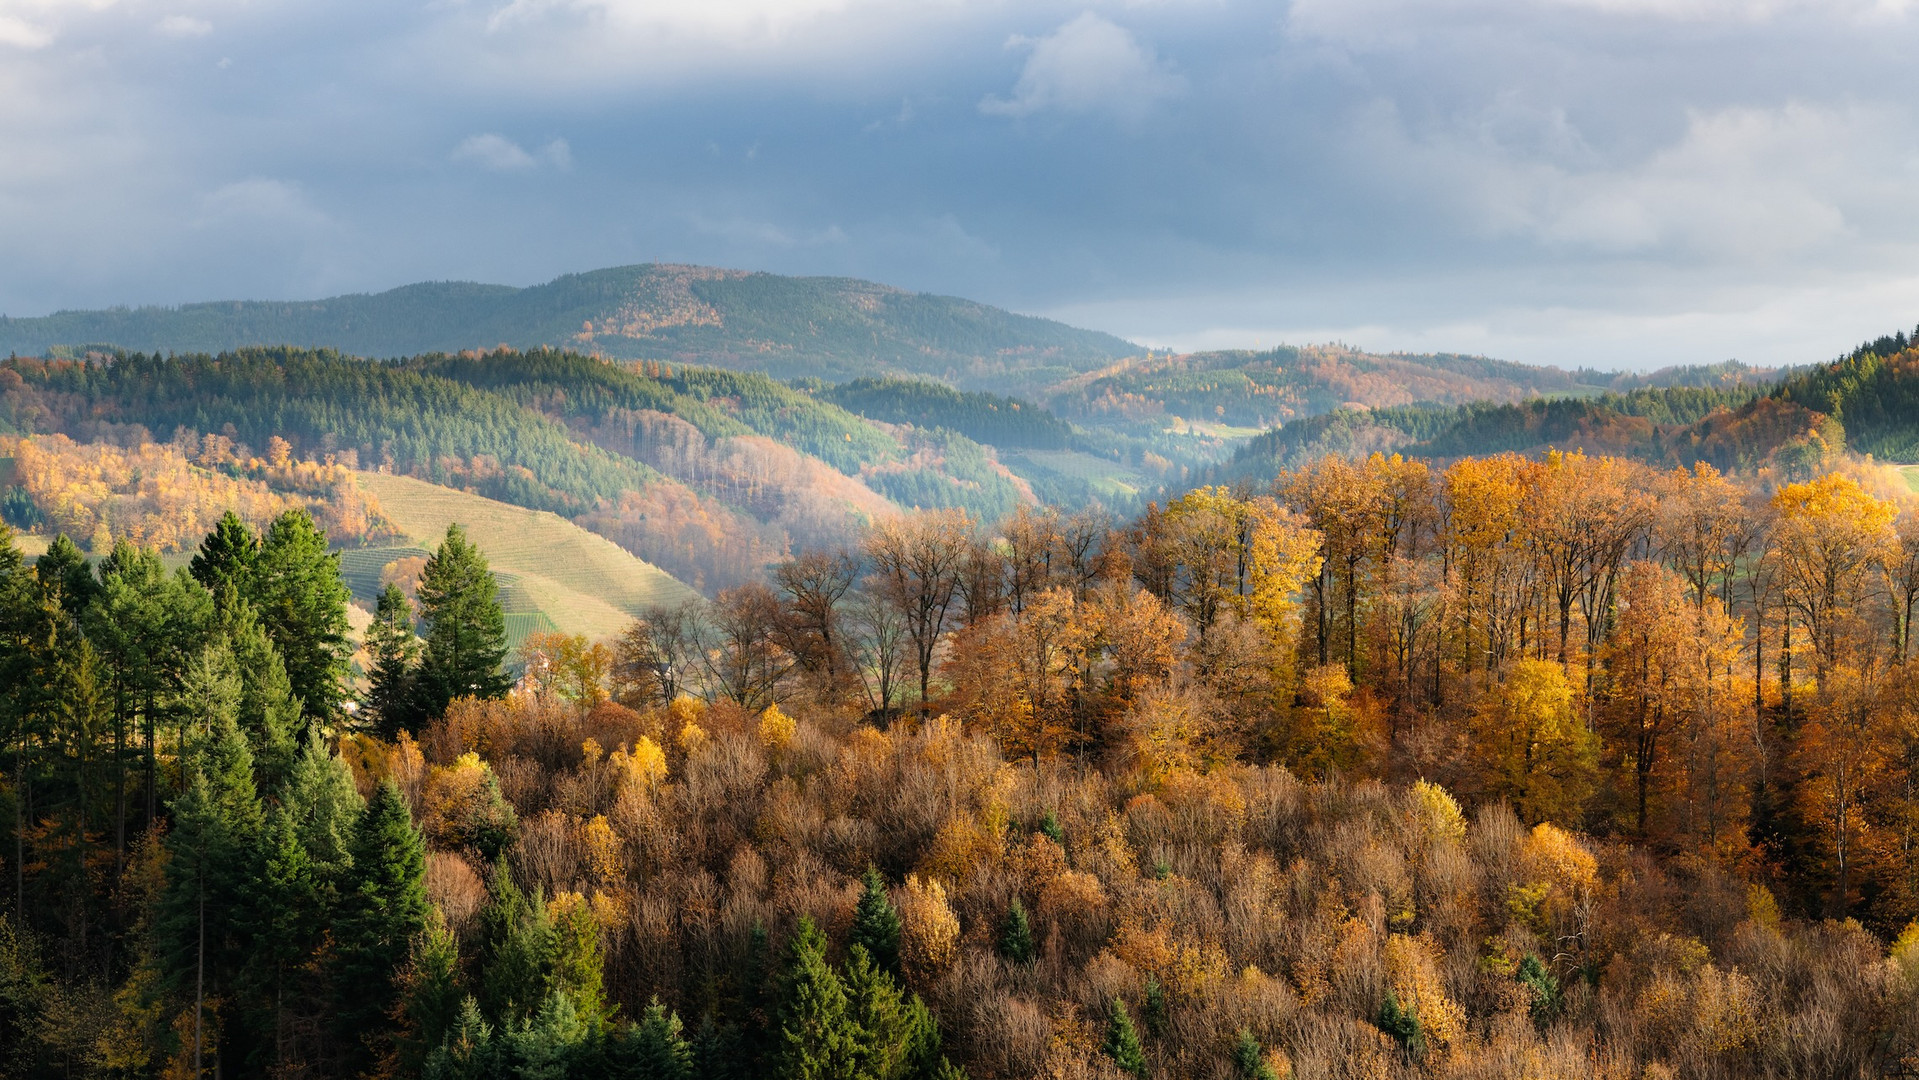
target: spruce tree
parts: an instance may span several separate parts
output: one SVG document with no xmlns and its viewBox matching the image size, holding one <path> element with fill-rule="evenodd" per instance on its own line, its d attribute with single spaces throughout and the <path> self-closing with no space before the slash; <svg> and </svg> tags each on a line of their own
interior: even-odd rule
<svg viewBox="0 0 1919 1080">
<path fill-rule="evenodd" d="M 851 936 L 851 944 L 863 947 L 877 969 L 895 976 L 899 975 L 900 918 L 876 869 L 870 864 L 863 876 L 864 890 L 856 907 Z"/>
<path fill-rule="evenodd" d="M 372 1051 L 381 1048 L 390 1032 L 389 1019 L 397 998 L 396 969 L 404 962 L 413 939 L 427 926 L 428 903 L 424 885 L 424 846 L 398 788 L 390 779 L 377 790 L 357 824 L 352 847 L 352 864 L 335 929 L 335 985 L 338 992 L 336 1018 L 350 1045 L 357 1043 Z"/>
<path fill-rule="evenodd" d="M 1119 1069 L 1142 1079 L 1147 1076 L 1148 1071 L 1143 1049 L 1131 1017 L 1122 999 L 1114 997 L 1109 1008 L 1108 1025 L 1103 1047 L 1105 1051 Z"/>
<path fill-rule="evenodd" d="M 217 628 L 236 666 L 241 683 L 237 720 L 252 747 L 262 789 L 277 790 L 287 775 L 300 742 L 301 707 L 279 653 L 252 606 L 227 585 L 216 598 Z"/>
<path fill-rule="evenodd" d="M 622 1067 L 619 1074 L 629 1080 L 695 1080 L 693 1047 L 685 1039 L 680 1016 L 665 1009 L 656 997 L 650 1002 L 638 1024 L 629 1026 L 618 1052 Z"/>
<path fill-rule="evenodd" d="M 314 869 L 317 887 L 335 895 L 352 863 L 352 838 L 365 807 L 347 763 L 331 752 L 317 729 L 310 731 L 299 755 L 295 758 L 281 796 L 281 812 L 289 818 Z"/>
<path fill-rule="evenodd" d="M 468 696 L 490 698 L 503 696 L 511 685 L 501 669 L 506 653 L 505 619 L 497 598 L 497 587 L 483 556 L 467 539 L 463 529 L 454 524 L 424 568 L 419 593 L 421 619 L 428 625 L 424 658 L 416 680 L 418 716 L 426 720 L 440 715 L 452 699 Z"/>
<path fill-rule="evenodd" d="M 893 1080 L 906 1074 L 912 1052 L 919 1047 L 922 1036 L 919 1026 L 927 1020 L 923 1008 L 912 1009 L 891 976 L 873 963 L 865 947 L 856 943 L 849 948 L 844 985 L 852 1058 L 848 1077 L 863 1080 Z"/>
<path fill-rule="evenodd" d="M 1149 1035 L 1157 1038 L 1163 1036 L 1169 1020 L 1169 1007 L 1163 987 L 1153 975 L 1149 974 L 1146 979 L 1144 998 L 1142 1004 L 1142 1019 Z"/>
<path fill-rule="evenodd" d="M 303 508 L 285 512 L 271 524 L 261 544 L 249 589 L 242 591 L 257 608 L 269 635 L 279 651 L 293 692 L 309 714 L 333 723 L 341 716 L 350 647 L 347 642 L 347 609 L 351 594 L 340 575 L 337 555 L 329 552 L 326 537 Z"/>
<path fill-rule="evenodd" d="M 427 927 L 413 942 L 408 964 L 400 980 L 399 1011 L 403 1028 L 397 1039 L 401 1075 L 410 1075 L 421 1069 L 432 1050 L 445 1042 L 458 1023 L 463 1000 L 470 1000 L 460 988 L 458 940 L 436 907 L 430 909 Z"/>
<path fill-rule="evenodd" d="M 999 949 L 1002 956 L 1011 961 L 1022 964 L 1030 963 L 1036 955 L 1036 949 L 1028 916 L 1018 896 L 1013 899 L 1001 929 Z"/>
<path fill-rule="evenodd" d="M 1238 1034 L 1232 1058 L 1235 1076 L 1240 1080 L 1281 1080 L 1265 1059 L 1261 1046 L 1250 1030 L 1242 1028 Z"/>
<path fill-rule="evenodd" d="M 55 537 L 44 554 L 35 559 L 34 570 L 43 596 L 54 599 L 63 613 L 76 624 L 85 610 L 97 596 L 100 589 L 86 557 L 72 540 L 63 533 Z"/>
<path fill-rule="evenodd" d="M 369 688 L 365 704 L 374 732 L 384 739 L 394 740 L 401 731 L 411 731 L 419 725 L 413 714 L 412 684 L 420 651 L 420 643 L 414 631 L 412 606 L 397 584 L 389 583 L 379 598 L 373 622 L 366 633 L 365 645 L 370 657 Z"/>
<path fill-rule="evenodd" d="M 855 1061 L 854 1030 L 848 1016 L 848 1001 L 843 983 L 826 960 L 826 940 L 809 917 L 802 917 L 789 950 L 789 958 L 783 977 L 773 1074 L 783 1080 L 843 1080 L 853 1074 Z"/>
<path fill-rule="evenodd" d="M 250 528 L 232 511 L 228 511 L 204 539 L 189 564 L 189 574 L 210 592 L 218 592 L 223 585 L 230 585 L 243 595 L 250 594 L 255 563 L 259 557 L 260 543 Z"/>
<path fill-rule="evenodd" d="M 1381 1005 L 1376 1023 L 1380 1029 L 1395 1040 L 1408 1054 L 1416 1057 L 1423 1053 L 1425 1046 L 1423 1028 L 1418 1016 L 1413 1010 L 1402 1008 L 1393 992 L 1388 990 Z"/>
</svg>

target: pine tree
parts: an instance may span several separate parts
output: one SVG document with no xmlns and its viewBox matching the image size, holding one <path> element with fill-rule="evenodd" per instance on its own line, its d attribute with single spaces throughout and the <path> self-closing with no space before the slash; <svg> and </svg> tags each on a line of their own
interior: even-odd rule
<svg viewBox="0 0 1919 1080">
<path fill-rule="evenodd" d="M 1108 1024 L 1103 1048 L 1119 1069 L 1142 1079 L 1146 1077 L 1148 1071 L 1143 1049 L 1131 1017 L 1122 999 L 1114 997 L 1109 1008 Z"/>
<path fill-rule="evenodd" d="M 810 918 L 802 917 L 790 947 L 787 968 L 783 975 L 774 1072 L 781 1080 L 841 1080 L 852 1075 L 854 1064 L 854 1029 L 849 1020 L 845 986 L 826 960 L 826 941 Z"/>
<path fill-rule="evenodd" d="M 900 918 L 876 869 L 870 864 L 863 876 L 864 890 L 856 907 L 850 943 L 864 948 L 877 969 L 895 976 L 899 975 Z"/>
<path fill-rule="evenodd" d="M 678 1014 L 667 1011 L 655 997 L 647 1007 L 640 1022 L 628 1028 L 619 1051 L 623 1067 L 619 1074 L 631 1080 L 695 1080 L 693 1048 L 684 1037 L 682 1024 Z"/>
<path fill-rule="evenodd" d="M 907 1074 L 913 1052 L 923 1041 L 922 1025 L 930 1021 L 922 1006 L 916 1010 L 908 1004 L 891 975 L 876 966 L 862 944 L 851 945 L 843 981 L 851 1047 L 851 1064 L 845 1075 L 849 1080 L 896 1080 Z"/>
<path fill-rule="evenodd" d="M 190 574 L 211 592 L 218 592 L 222 585 L 230 585 L 242 595 L 251 593 L 254 569 L 260 550 L 259 540 L 234 512 L 228 510 L 203 541 L 188 567 Z"/>
<path fill-rule="evenodd" d="M 412 731 L 419 722 L 413 714 L 412 683 L 420 652 L 420 642 L 414 632 L 412 606 L 397 584 L 389 583 L 379 598 L 373 622 L 366 633 L 365 644 L 371 660 L 366 708 L 371 715 L 374 730 L 382 739 L 393 740 L 403 730 Z"/>
<path fill-rule="evenodd" d="M 217 628 L 236 666 L 240 680 L 238 720 L 252 747 L 262 789 L 276 790 L 288 774 L 299 743 L 301 707 L 279 653 L 251 605 L 226 585 L 216 598 Z"/>
<path fill-rule="evenodd" d="M 1516 979 L 1531 991 L 1530 1011 L 1534 1020 L 1542 1025 L 1550 1022 L 1557 1016 L 1560 1006 L 1561 989 L 1558 979 L 1544 964 L 1536 954 L 1529 953 L 1520 961 L 1515 973 Z"/>
<path fill-rule="evenodd" d="M 1260 1044 L 1249 1030 L 1243 1028 L 1239 1031 L 1232 1059 L 1235 1075 L 1240 1080 L 1281 1080 L 1264 1057 Z"/>
<path fill-rule="evenodd" d="M 317 729 L 310 731 L 299 755 L 295 758 L 281 796 L 281 812 L 290 819 L 314 869 L 317 887 L 336 894 L 352 864 L 352 846 L 355 829 L 366 807 L 347 763 L 331 752 Z"/>
<path fill-rule="evenodd" d="M 65 615 L 76 624 L 85 610 L 99 594 L 100 587 L 93 575 L 89 562 L 74 542 L 63 533 L 55 537 L 44 554 L 37 558 L 34 565 L 35 576 L 44 595 L 54 598 Z"/>
<path fill-rule="evenodd" d="M 605 999 L 603 984 L 603 963 L 598 926 L 584 903 L 575 903 L 563 909 L 552 921 L 553 948 L 547 980 L 549 989 L 565 993 L 583 1022 L 597 1035 L 603 1032 L 617 1005 L 609 1006 Z"/>
<path fill-rule="evenodd" d="M 497 587 L 484 559 L 457 524 L 452 526 L 424 569 L 419 592 L 422 619 L 428 626 L 424 658 L 417 677 L 417 715 L 426 718 L 438 717 L 452 699 L 468 696 L 487 698 L 504 696 L 511 684 L 500 669 L 506 654 L 505 620 L 497 599 Z"/>
<path fill-rule="evenodd" d="M 1163 987 L 1153 975 L 1149 974 L 1146 979 L 1144 998 L 1142 1004 L 1142 1019 L 1148 1034 L 1156 1038 L 1163 1036 L 1169 1020 L 1169 1007 Z"/>
<path fill-rule="evenodd" d="M 429 1052 L 422 1073 L 424 1080 L 488 1080 L 501 1074 L 498 1049 L 493 1027 L 486 1020 L 476 999 L 469 995 L 462 1002 L 456 1020 L 440 1046 Z"/>
<path fill-rule="evenodd" d="M 490 902 L 482 915 L 482 962 L 481 1001 L 487 1012 L 505 1025 L 528 1018 L 538 1007 L 548 990 L 559 942 L 543 897 L 537 889 L 530 898 L 517 888 L 503 860 L 495 866 Z"/>
<path fill-rule="evenodd" d="M 1022 964 L 1029 963 L 1034 959 L 1036 952 L 1029 919 L 1019 897 L 1014 897 L 1001 929 L 999 949 L 1002 956 L 1011 961 Z"/>
<path fill-rule="evenodd" d="M 1388 990 L 1382 1003 L 1376 1024 L 1380 1029 L 1395 1040 L 1409 1054 L 1416 1057 L 1424 1052 L 1425 1044 L 1423 1027 L 1419 1018 L 1413 1010 L 1403 1008 L 1394 993 Z"/>
<path fill-rule="evenodd" d="M 243 592 L 259 611 L 268 633 L 280 653 L 294 694 L 308 713 L 330 723 L 341 717 L 349 653 L 347 609 L 351 594 L 340 575 L 337 554 L 329 553 L 326 537 L 304 509 L 288 511 L 275 519 L 262 541 L 249 588 Z"/>
<path fill-rule="evenodd" d="M 353 861 L 335 930 L 335 983 L 339 996 L 335 1015 L 348 1043 L 378 1049 L 390 1033 L 389 1019 L 397 998 L 396 968 L 405 960 L 414 937 L 426 929 L 428 904 L 424 884 L 424 847 L 399 790 L 390 779 L 377 790 L 356 827 L 352 848 Z"/>
<path fill-rule="evenodd" d="M 426 929 L 413 940 L 408 966 L 400 978 L 399 1010 L 403 1027 L 398 1039 L 400 1073 L 406 1076 L 421 1068 L 431 1051 L 445 1042 L 459 1023 L 462 1001 L 471 1000 L 460 988 L 458 940 L 436 907 L 430 909 Z"/>
</svg>

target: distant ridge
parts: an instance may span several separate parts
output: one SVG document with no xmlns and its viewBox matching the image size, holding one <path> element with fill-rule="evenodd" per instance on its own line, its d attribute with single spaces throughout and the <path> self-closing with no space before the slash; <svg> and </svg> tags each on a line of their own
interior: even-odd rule
<svg viewBox="0 0 1919 1080">
<path fill-rule="evenodd" d="M 571 274 L 528 288 L 460 282 L 419 283 L 381 292 L 306 301 L 223 301 L 177 306 L 58 312 L 41 318 L 0 318 L 0 352 L 38 354 L 54 348 L 104 344 L 131 350 L 215 353 L 248 345 L 278 344 L 336 348 L 356 355 L 387 357 L 508 345 L 520 349 L 548 345 L 622 359 L 659 360 L 766 372 L 780 378 L 815 376 L 832 381 L 907 373 L 1002 392 L 1050 384 L 1141 351 L 1118 337 L 956 298 L 917 293 L 851 278 L 799 277 L 670 264 L 642 264 Z"/>
</svg>

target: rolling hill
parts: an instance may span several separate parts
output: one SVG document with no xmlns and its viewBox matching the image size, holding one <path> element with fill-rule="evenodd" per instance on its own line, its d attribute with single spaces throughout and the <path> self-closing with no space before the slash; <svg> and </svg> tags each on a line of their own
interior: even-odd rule
<svg viewBox="0 0 1919 1080">
<path fill-rule="evenodd" d="M 499 581 L 514 640 L 544 625 L 597 640 L 617 635 L 633 617 L 652 605 L 669 605 L 693 598 L 696 592 L 660 569 L 554 513 L 531 510 L 404 476 L 360 471 L 355 480 L 378 500 L 387 519 L 408 539 L 388 547 L 343 550 L 342 571 L 358 602 L 370 606 L 382 585 L 379 575 L 388 563 L 425 556 L 454 522 L 461 525 L 488 560 Z"/>
<path fill-rule="evenodd" d="M 137 351 L 216 353 L 255 344 L 329 347 L 364 356 L 394 356 L 510 346 L 519 349 L 550 346 L 623 359 L 646 359 L 835 380 L 890 374 L 929 376 L 962 385 L 1020 388 L 1041 387 L 1141 351 L 1117 337 L 955 298 L 916 293 L 855 279 L 784 276 L 681 265 L 643 264 L 569 275 L 529 288 L 457 282 L 420 283 L 383 292 L 307 301 L 224 301 L 178 306 L 60 312 L 36 318 L 0 318 L 0 349 L 30 356 L 57 347 L 102 343 Z"/>
</svg>

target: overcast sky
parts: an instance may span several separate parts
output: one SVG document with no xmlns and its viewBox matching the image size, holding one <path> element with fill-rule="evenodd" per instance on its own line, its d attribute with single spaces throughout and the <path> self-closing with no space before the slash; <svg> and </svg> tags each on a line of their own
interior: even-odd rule
<svg viewBox="0 0 1919 1080">
<path fill-rule="evenodd" d="M 1122 0 L 1114 3 L 960 0 L 0 0 L 0 313 L 228 298 L 308 298 L 437 278 L 532 284 L 566 272 L 657 259 L 794 273 L 843 274 L 982 300 L 1180 348 L 1339 340 L 1375 349 L 1475 351 L 1529 362 L 1631 367 L 1737 358 L 1756 363 L 1815 361 L 1919 319 L 1919 94 L 1909 70 L 1919 43 L 1919 2 L 1885 0 Z"/>
</svg>

